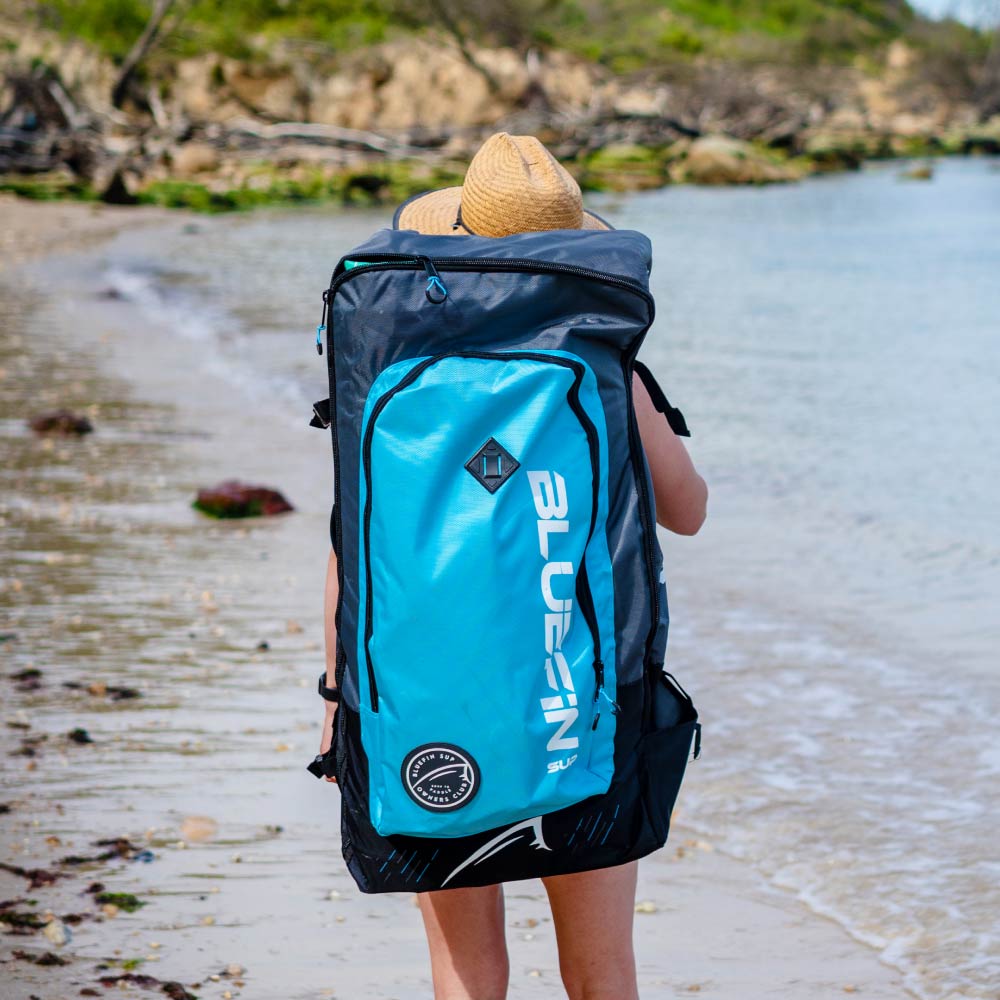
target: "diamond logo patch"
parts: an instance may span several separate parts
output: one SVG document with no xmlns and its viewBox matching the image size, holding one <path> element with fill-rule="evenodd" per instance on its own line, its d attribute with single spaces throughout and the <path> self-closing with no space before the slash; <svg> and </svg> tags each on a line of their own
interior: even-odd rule
<svg viewBox="0 0 1000 1000">
<path fill-rule="evenodd" d="M 464 466 L 476 480 L 492 494 L 496 492 L 516 471 L 521 465 L 492 436 Z"/>
</svg>

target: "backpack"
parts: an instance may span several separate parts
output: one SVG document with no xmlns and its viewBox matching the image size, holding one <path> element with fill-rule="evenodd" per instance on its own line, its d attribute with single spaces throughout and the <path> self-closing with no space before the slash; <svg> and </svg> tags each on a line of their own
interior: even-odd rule
<svg viewBox="0 0 1000 1000">
<path fill-rule="evenodd" d="M 362 892 L 424 891 L 575 872 L 625 863 L 662 847 L 688 757 L 700 751 L 700 722 L 691 698 L 663 667 L 669 617 L 651 484 L 632 404 L 632 372 L 644 378 L 657 407 L 681 434 L 687 430 L 636 356 L 655 311 L 648 287 L 651 247 L 636 231 L 557 230 L 490 238 L 383 229 L 338 262 L 326 292 L 316 348 L 322 354 L 325 331 L 330 397 L 315 405 L 312 425 L 331 428 L 336 482 L 330 533 L 338 564 L 336 676 L 340 699 L 330 751 L 308 765 L 315 776 L 336 776 L 341 795 L 342 853 Z"/>
</svg>

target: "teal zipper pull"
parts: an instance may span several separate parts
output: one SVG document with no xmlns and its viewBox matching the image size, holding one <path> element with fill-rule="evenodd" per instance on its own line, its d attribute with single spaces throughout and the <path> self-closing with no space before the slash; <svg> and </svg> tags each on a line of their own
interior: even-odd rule
<svg viewBox="0 0 1000 1000">
<path fill-rule="evenodd" d="M 620 705 L 605 692 L 604 677 L 604 663 L 598 659 L 594 664 L 596 679 L 594 698 L 594 716 L 592 724 L 592 731 L 596 730 L 601 716 L 600 707 L 600 701 L 602 697 L 609 703 L 612 714 L 616 716 L 620 713 Z"/>
<path fill-rule="evenodd" d="M 324 290 L 323 297 L 323 308 L 321 318 L 321 322 L 316 329 L 316 338 L 315 342 L 317 354 L 322 356 L 323 352 L 323 335 L 327 329 L 328 307 L 328 290 Z"/>
<path fill-rule="evenodd" d="M 428 301 L 434 304 L 439 304 L 445 301 L 448 295 L 448 291 L 441 279 L 437 270 L 430 258 L 426 256 L 420 256 L 416 258 L 421 262 L 427 275 L 427 283 L 425 289 L 425 295 Z"/>
</svg>

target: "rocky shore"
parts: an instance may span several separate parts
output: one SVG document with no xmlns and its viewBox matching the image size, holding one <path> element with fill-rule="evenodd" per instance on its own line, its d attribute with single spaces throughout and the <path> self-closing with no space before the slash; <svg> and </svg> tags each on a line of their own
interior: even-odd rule
<svg viewBox="0 0 1000 1000">
<path fill-rule="evenodd" d="M 622 75 L 560 50 L 522 54 L 514 49 L 459 46 L 453 39 L 423 35 L 333 55 L 275 44 L 264 62 L 208 54 L 175 60 L 152 82 L 132 84 L 123 102 L 111 102 L 118 68 L 83 43 L 0 21 L 0 187 L 33 197 L 69 196 L 123 204 L 142 202 L 212 211 L 275 203 L 330 200 L 359 204 L 396 202 L 414 192 L 461 181 L 466 161 L 485 135 L 497 130 L 536 134 L 554 149 L 587 190 L 635 190 L 673 183 L 748 184 L 792 182 L 815 172 L 852 169 L 873 158 L 1000 152 L 1000 118 L 990 104 L 958 97 L 925 69 L 923 56 L 900 40 L 887 45 L 878 62 L 808 67 L 736 65 L 707 60 L 664 71 Z"/>
</svg>

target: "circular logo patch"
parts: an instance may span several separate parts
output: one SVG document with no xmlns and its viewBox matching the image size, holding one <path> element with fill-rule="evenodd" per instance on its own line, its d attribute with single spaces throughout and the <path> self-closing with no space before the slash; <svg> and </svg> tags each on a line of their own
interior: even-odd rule
<svg viewBox="0 0 1000 1000">
<path fill-rule="evenodd" d="M 415 748 L 405 757 L 401 770 L 401 778 L 407 793 L 419 805 L 431 811 L 447 811 L 456 809 L 468 803 L 478 791 L 480 780 L 479 767 L 469 753 L 454 745 L 441 743 L 431 743 Z"/>
</svg>

